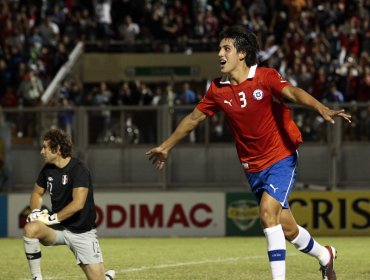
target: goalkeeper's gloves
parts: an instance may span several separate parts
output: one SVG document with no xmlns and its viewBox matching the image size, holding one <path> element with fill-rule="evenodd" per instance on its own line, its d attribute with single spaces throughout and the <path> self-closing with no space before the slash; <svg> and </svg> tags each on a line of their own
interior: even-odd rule
<svg viewBox="0 0 370 280">
<path fill-rule="evenodd" d="M 43 210 L 41 214 L 38 218 L 38 221 L 42 222 L 47 225 L 49 226 L 52 225 L 59 224 L 58 218 L 56 213 L 51 215 L 49 215 L 47 209 Z"/>
<path fill-rule="evenodd" d="M 33 209 L 32 211 L 27 217 L 26 221 L 28 222 L 32 222 L 38 220 L 38 218 L 41 214 L 43 212 L 39 209 Z"/>
</svg>

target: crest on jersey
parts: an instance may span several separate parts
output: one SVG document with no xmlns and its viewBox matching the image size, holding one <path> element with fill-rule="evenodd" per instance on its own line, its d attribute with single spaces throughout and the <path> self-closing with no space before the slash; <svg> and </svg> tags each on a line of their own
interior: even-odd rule
<svg viewBox="0 0 370 280">
<path fill-rule="evenodd" d="M 262 100 L 264 96 L 264 94 L 262 90 L 258 89 L 254 90 L 253 94 L 253 98 L 256 100 Z"/>
<path fill-rule="evenodd" d="M 68 182 L 68 176 L 66 175 L 62 175 L 62 185 L 66 185 Z"/>
</svg>

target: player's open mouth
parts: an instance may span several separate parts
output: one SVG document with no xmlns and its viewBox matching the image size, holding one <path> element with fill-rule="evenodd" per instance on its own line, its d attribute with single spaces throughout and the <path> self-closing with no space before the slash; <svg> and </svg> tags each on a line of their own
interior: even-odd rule
<svg viewBox="0 0 370 280">
<path fill-rule="evenodd" d="M 226 64 L 226 60 L 222 60 L 224 59 L 220 60 L 220 65 L 223 66 Z"/>
</svg>

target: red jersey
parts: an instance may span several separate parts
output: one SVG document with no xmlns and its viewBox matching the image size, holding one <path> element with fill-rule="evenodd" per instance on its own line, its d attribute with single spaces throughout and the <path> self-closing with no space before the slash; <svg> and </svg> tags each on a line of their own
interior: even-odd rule
<svg viewBox="0 0 370 280">
<path fill-rule="evenodd" d="M 224 111 L 226 119 L 234 139 L 238 155 L 244 169 L 248 172 L 259 172 L 293 153 L 302 142 L 301 133 L 291 117 L 290 109 L 283 102 L 281 91 L 285 86 L 289 85 L 288 81 L 283 80 L 279 73 L 273 68 L 258 68 L 256 65 L 251 67 L 247 79 L 238 85 L 232 85 L 226 76 L 213 80 L 209 88 L 204 97 L 197 106 L 198 110 L 210 116 L 214 115 L 218 111 Z"/>
</svg>

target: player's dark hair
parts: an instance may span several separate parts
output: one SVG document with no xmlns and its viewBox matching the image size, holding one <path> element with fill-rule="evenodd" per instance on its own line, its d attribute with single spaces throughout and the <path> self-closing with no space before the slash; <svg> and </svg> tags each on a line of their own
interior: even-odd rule
<svg viewBox="0 0 370 280">
<path fill-rule="evenodd" d="M 234 45 L 238 53 L 241 52 L 245 52 L 246 54 L 245 61 L 247 66 L 250 67 L 257 64 L 257 53 L 259 49 L 259 45 L 258 44 L 256 35 L 243 26 L 235 25 L 233 26 L 227 27 L 220 32 L 219 37 L 219 41 L 226 39 L 231 39 L 234 41 Z"/>
<path fill-rule="evenodd" d="M 68 135 L 63 131 L 59 129 L 52 129 L 48 131 L 47 131 L 44 136 L 44 141 L 48 141 L 49 146 L 51 151 L 53 152 L 57 152 L 58 148 L 59 147 L 61 155 L 63 158 L 70 157 L 72 154 L 72 141 L 70 136 Z"/>
</svg>

